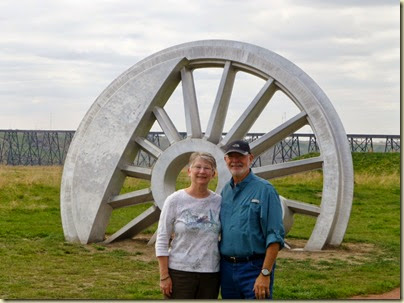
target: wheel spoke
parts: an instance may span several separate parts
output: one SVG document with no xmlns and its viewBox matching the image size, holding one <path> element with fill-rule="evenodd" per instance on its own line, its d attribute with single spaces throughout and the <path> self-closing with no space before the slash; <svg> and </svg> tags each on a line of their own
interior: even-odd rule
<svg viewBox="0 0 404 303">
<path fill-rule="evenodd" d="M 236 70 L 231 66 L 231 62 L 227 61 L 225 64 L 221 80 L 216 97 L 208 123 L 205 135 L 208 141 L 217 144 L 221 139 L 230 99 L 232 92 L 233 87 L 236 73 Z"/>
<path fill-rule="evenodd" d="M 318 217 L 320 213 L 320 207 L 310 204 L 298 201 L 286 199 L 284 201 L 289 209 L 295 213 L 307 215 L 315 217 Z"/>
<path fill-rule="evenodd" d="M 109 237 L 109 238 L 103 242 L 107 244 L 114 241 L 132 237 L 139 233 L 146 228 L 158 221 L 160 214 L 159 208 L 154 205 L 145 211 L 140 215 L 127 224 L 118 231 Z"/>
<path fill-rule="evenodd" d="M 297 130 L 304 126 L 308 124 L 307 118 L 307 114 L 305 112 L 301 112 L 295 116 L 279 126 L 271 131 L 267 133 L 258 139 L 250 143 L 251 151 L 256 157 L 261 154 Z"/>
<path fill-rule="evenodd" d="M 129 193 L 118 195 L 112 198 L 108 203 L 113 209 L 125 207 L 139 204 L 148 202 L 153 200 L 153 196 L 151 191 L 148 187 L 147 189 L 143 189 L 134 191 Z"/>
<path fill-rule="evenodd" d="M 148 140 L 142 137 L 137 137 L 136 136 L 135 141 L 141 148 L 143 150 L 147 152 L 157 159 L 162 153 L 163 151 L 160 149 L 155 145 Z"/>
<path fill-rule="evenodd" d="M 323 160 L 321 156 L 307 159 L 285 162 L 283 163 L 252 168 L 253 172 L 257 175 L 265 179 L 271 179 L 285 176 L 298 173 L 317 169 L 321 169 L 323 164 Z"/>
<path fill-rule="evenodd" d="M 157 237 L 157 230 L 156 230 L 148 242 L 147 245 L 151 245 L 155 244 Z"/>
<path fill-rule="evenodd" d="M 181 140 L 181 139 L 180 135 L 172 121 L 169 117 L 167 113 L 163 108 L 159 107 L 155 107 L 153 111 L 154 114 L 159 124 L 166 136 L 170 144 L 170 145 Z"/>
<path fill-rule="evenodd" d="M 248 132 L 260 114 L 264 109 L 275 92 L 276 92 L 277 88 L 273 79 L 269 79 L 264 85 L 260 91 L 247 108 L 236 122 L 221 142 L 222 145 L 225 145 L 230 142 L 237 139 L 242 139 Z"/>
<path fill-rule="evenodd" d="M 181 71 L 182 86 L 184 103 L 185 116 L 187 132 L 188 137 L 195 138 L 201 138 L 202 134 L 199 113 L 198 109 L 195 89 L 193 76 L 192 71 L 184 67 Z"/>
<path fill-rule="evenodd" d="M 152 173 L 150 168 L 141 167 L 130 165 L 124 165 L 121 169 L 126 175 L 131 177 L 136 178 L 147 180 L 151 180 L 151 173 Z"/>
</svg>

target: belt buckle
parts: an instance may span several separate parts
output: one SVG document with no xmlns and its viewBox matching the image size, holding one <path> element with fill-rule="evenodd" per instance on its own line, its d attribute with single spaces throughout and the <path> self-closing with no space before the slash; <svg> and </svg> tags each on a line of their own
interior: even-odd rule
<svg viewBox="0 0 404 303">
<path fill-rule="evenodd" d="M 232 262 L 235 263 L 236 263 L 236 257 L 229 257 Z"/>
</svg>

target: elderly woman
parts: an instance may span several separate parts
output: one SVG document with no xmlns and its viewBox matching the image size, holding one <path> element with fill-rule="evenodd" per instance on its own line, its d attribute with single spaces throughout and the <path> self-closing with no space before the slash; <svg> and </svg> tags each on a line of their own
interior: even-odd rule
<svg viewBox="0 0 404 303">
<path fill-rule="evenodd" d="M 167 197 L 161 213 L 157 232 L 156 247 L 156 255 L 158 259 L 160 272 L 160 287 L 165 298 L 176 299 L 217 299 L 219 290 L 220 280 L 219 272 L 220 264 L 220 258 L 218 246 L 220 227 L 219 215 L 221 200 L 221 196 L 209 190 L 207 186 L 215 175 L 216 162 L 213 156 L 208 153 L 197 152 L 190 155 L 188 173 L 192 184 L 187 188 L 179 190 Z M 170 243 L 170 239 L 173 234 L 174 236 Z"/>
</svg>

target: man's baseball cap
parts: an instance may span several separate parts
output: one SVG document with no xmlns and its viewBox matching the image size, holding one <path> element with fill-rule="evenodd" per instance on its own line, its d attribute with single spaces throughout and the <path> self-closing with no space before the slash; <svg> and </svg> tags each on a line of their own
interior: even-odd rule
<svg viewBox="0 0 404 303">
<path fill-rule="evenodd" d="M 231 142 L 225 146 L 225 155 L 232 152 L 240 153 L 241 154 L 246 155 L 251 153 L 249 143 L 243 140 L 237 140 L 232 142 Z"/>
</svg>

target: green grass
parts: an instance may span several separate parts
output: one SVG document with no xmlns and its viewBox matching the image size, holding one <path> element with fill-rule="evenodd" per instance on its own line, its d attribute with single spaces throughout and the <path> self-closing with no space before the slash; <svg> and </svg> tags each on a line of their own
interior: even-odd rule
<svg viewBox="0 0 404 303">
<path fill-rule="evenodd" d="M 0 174 L 0 298 L 7 299 L 162 299 L 158 284 L 158 264 L 154 257 L 145 258 L 145 251 L 98 244 L 81 245 L 65 242 L 61 225 L 59 202 L 61 167 L 13 167 L 1 166 Z M 289 255 L 278 259 L 274 299 L 334 299 L 388 291 L 400 285 L 400 154 L 357 153 L 353 155 L 355 171 L 355 189 L 351 216 L 343 244 L 339 248 L 319 253 L 304 253 L 304 259 Z M 279 193 L 286 197 L 315 204 L 320 204 L 322 188 L 322 171 L 301 174 L 272 180 Z M 107 234 L 112 234 L 151 205 L 144 204 L 114 211 L 107 229 Z M 313 218 L 295 215 L 295 224 L 286 239 L 290 241 L 308 240 L 315 222 Z M 122 193 L 149 186 L 148 182 L 133 179 L 126 181 Z M 178 187 L 184 187 L 189 183 L 184 173 L 178 179 Z M 149 236 L 157 229 L 155 224 L 143 233 Z"/>
<path fill-rule="evenodd" d="M 353 157 L 354 171 L 358 173 L 375 174 L 379 175 L 384 174 L 400 174 L 400 153 L 369 153 L 365 154 L 361 153 L 352 153 Z"/>
<path fill-rule="evenodd" d="M 400 191 L 400 154 L 365 153 L 353 153 L 355 175 L 354 196 L 350 220 L 341 248 L 344 249 L 345 243 L 356 243 L 358 247 L 368 244 L 374 245 L 374 249 L 365 255 L 368 260 L 353 264 L 348 260 L 340 260 L 331 262 L 324 268 L 318 260 L 300 261 L 279 259 L 278 266 L 275 297 L 281 299 L 326 299 L 345 298 L 355 295 L 374 293 L 381 293 L 392 289 L 400 285 Z M 321 200 L 322 182 L 321 172 L 304 173 L 304 178 L 293 176 L 272 181 L 280 194 L 292 199 L 298 199 L 315 204 L 319 204 Z M 292 229 L 288 235 L 288 239 L 307 239 L 315 223 L 314 219 L 304 216 L 295 216 L 295 222 Z M 293 267 L 293 274 L 289 271 Z"/>
</svg>

